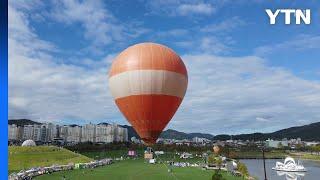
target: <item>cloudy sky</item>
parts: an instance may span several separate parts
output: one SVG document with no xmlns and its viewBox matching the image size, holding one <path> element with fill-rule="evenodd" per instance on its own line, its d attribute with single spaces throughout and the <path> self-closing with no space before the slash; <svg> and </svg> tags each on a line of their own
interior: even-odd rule
<svg viewBox="0 0 320 180">
<path fill-rule="evenodd" d="M 203 132 L 215 134 L 226 133 L 234 134 L 241 133 L 249 133 L 255 131 L 268 132 L 292 126 L 301 125 L 320 121 L 320 3 L 316 0 L 305 1 L 300 0 L 269 4 L 262 0 L 238 0 L 186 1 L 182 0 L 126 1 L 88 1 L 66 0 L 49 2 L 32 0 L 28 1 L 9 1 L 9 118 L 28 118 L 38 121 L 68 124 L 73 123 L 81 124 L 85 123 L 114 122 L 122 124 L 128 124 L 113 102 L 108 86 L 107 74 L 111 63 L 115 56 L 127 47 L 136 43 L 148 41 L 164 44 L 170 47 L 180 54 L 187 67 L 189 75 L 189 84 L 186 96 L 177 113 L 167 127 L 186 132 Z M 280 16 L 276 25 L 269 25 L 269 20 L 264 8 L 311 8 L 312 18 L 312 25 L 283 25 L 284 17 Z"/>
</svg>

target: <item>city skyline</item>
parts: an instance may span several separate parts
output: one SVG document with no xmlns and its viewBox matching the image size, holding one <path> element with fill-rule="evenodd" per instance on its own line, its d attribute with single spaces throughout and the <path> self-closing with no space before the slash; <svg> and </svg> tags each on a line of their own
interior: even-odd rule
<svg viewBox="0 0 320 180">
<path fill-rule="evenodd" d="M 86 124 L 81 126 L 79 125 L 61 125 L 50 123 L 44 123 L 42 124 L 30 124 L 24 125 L 12 124 L 8 124 L 8 141 L 17 141 L 28 140 L 30 139 L 39 142 L 44 142 L 42 143 L 57 141 L 62 141 L 65 143 L 76 143 L 87 142 L 100 143 L 123 142 L 128 142 L 128 132 L 127 128 L 122 127 L 117 124 Z"/>
<path fill-rule="evenodd" d="M 319 17 L 314 14 L 312 18 L 312 26 L 302 25 L 291 25 L 287 26 L 282 24 L 270 25 L 264 9 L 276 8 L 280 6 L 289 7 L 311 8 L 311 12 L 317 12 L 319 5 L 315 2 L 278 2 L 271 4 L 261 1 L 253 1 L 249 4 L 244 1 L 202 1 L 195 3 L 187 1 L 131 1 L 126 3 L 95 1 L 86 2 L 76 1 L 64 1 L 45 4 L 39 0 L 24 2 L 9 1 L 9 119 L 25 118 L 37 121 L 46 121 L 54 123 L 83 124 L 90 122 L 98 123 L 111 118 L 116 124 L 128 124 L 114 103 L 109 92 L 107 75 L 111 62 L 120 51 L 133 44 L 146 41 L 162 43 L 172 48 L 181 56 L 189 72 L 189 85 L 184 101 L 167 128 L 176 129 L 186 132 L 193 132 L 195 127 L 211 134 L 238 134 L 256 131 L 269 132 L 289 127 L 320 121 L 320 64 L 318 60 L 320 50 Z M 248 11 L 243 11 L 244 6 Z"/>
</svg>

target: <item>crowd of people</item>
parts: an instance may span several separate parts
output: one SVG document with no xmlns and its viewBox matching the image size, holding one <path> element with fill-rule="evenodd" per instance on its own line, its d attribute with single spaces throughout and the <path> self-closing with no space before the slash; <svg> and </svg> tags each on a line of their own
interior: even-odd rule
<svg viewBox="0 0 320 180">
<path fill-rule="evenodd" d="M 113 162 L 112 159 L 102 159 L 100 160 L 93 161 L 86 163 L 81 163 L 75 164 L 71 163 L 66 165 L 54 165 L 47 167 L 36 167 L 26 170 L 22 170 L 19 172 L 10 174 L 9 179 L 10 180 L 27 180 L 31 179 L 36 176 L 39 176 L 45 174 L 49 174 L 55 172 L 62 171 L 66 171 L 76 169 L 95 168 L 97 167 L 111 164 Z"/>
</svg>

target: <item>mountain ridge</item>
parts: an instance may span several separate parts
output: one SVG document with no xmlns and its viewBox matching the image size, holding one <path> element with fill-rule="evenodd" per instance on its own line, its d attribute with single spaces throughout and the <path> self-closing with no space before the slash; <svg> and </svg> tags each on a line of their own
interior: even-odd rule
<svg viewBox="0 0 320 180">
<path fill-rule="evenodd" d="M 302 140 L 311 141 L 320 141 L 320 122 L 317 122 L 309 124 L 300 126 L 296 126 L 283 129 L 269 133 L 254 133 L 246 134 L 230 135 L 224 134 L 218 135 L 214 137 L 214 140 L 224 140 L 230 139 L 251 140 L 267 140 L 268 138 L 273 139 L 284 139 L 282 138 L 292 139 L 301 138 Z"/>
<path fill-rule="evenodd" d="M 253 133 L 233 135 L 224 134 L 220 134 L 215 136 L 211 134 L 205 133 L 187 133 L 171 129 L 166 130 L 161 133 L 160 138 L 181 140 L 184 139 L 191 139 L 195 137 L 204 138 L 211 140 L 227 140 L 231 139 L 244 140 L 265 140 L 269 138 L 274 139 L 278 139 L 289 138 L 287 139 L 296 138 L 300 138 L 307 141 L 320 141 L 320 122 L 316 122 L 309 124 L 300 126 L 296 126 L 283 129 L 269 133 Z M 16 124 L 20 126 L 32 124 L 42 124 L 38 122 L 27 119 L 12 119 L 8 120 L 8 124 Z M 140 138 L 132 126 L 126 125 L 120 125 L 120 126 L 128 129 L 128 135 L 129 141 L 133 137 Z M 110 123 L 102 122 L 98 124 L 104 124 L 106 125 Z"/>
</svg>

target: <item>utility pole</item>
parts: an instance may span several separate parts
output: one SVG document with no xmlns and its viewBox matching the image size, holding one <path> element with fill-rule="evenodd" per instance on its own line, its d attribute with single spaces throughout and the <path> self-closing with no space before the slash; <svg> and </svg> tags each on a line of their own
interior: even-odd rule
<svg viewBox="0 0 320 180">
<path fill-rule="evenodd" d="M 263 160 L 264 172 L 264 180 L 267 180 L 266 172 L 265 161 L 265 157 L 264 146 L 262 149 L 263 156 Z"/>
</svg>

